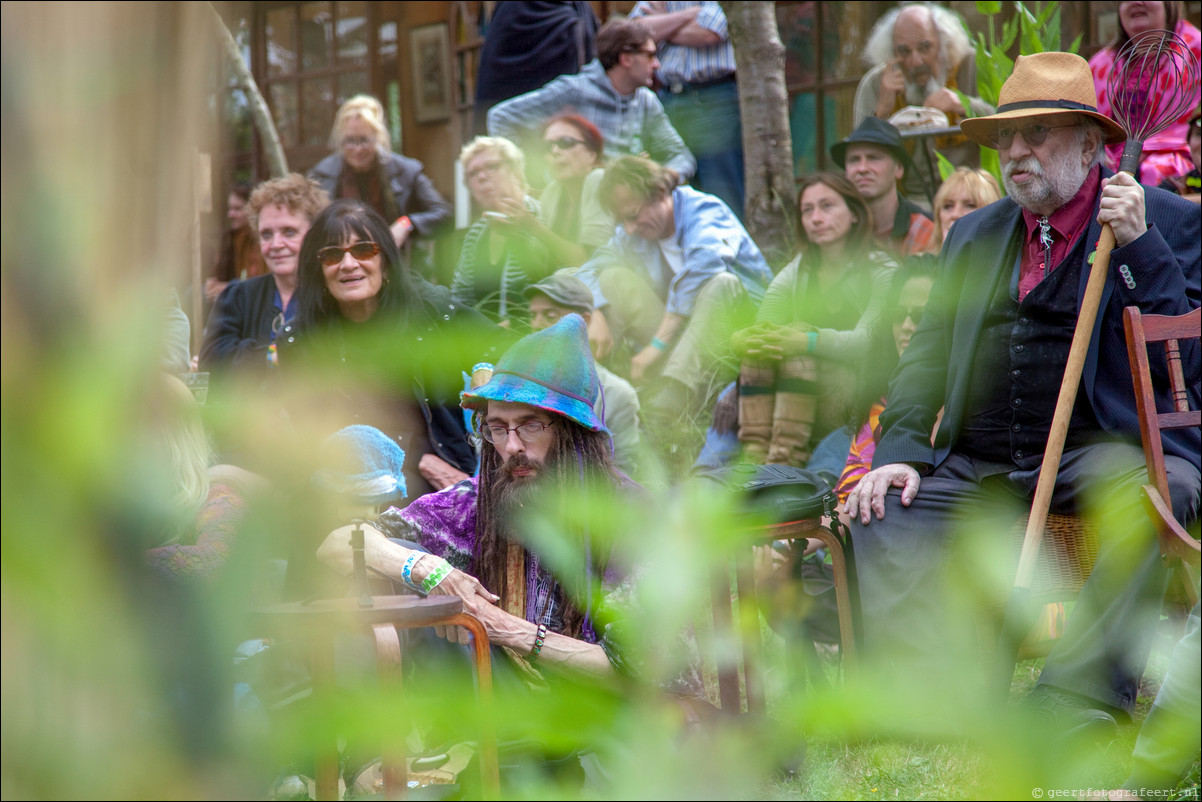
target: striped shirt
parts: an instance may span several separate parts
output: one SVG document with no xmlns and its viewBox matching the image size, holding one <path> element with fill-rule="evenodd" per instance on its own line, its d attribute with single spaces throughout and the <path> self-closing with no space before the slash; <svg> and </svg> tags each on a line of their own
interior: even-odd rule
<svg viewBox="0 0 1202 802">
<path fill-rule="evenodd" d="M 733 50 L 729 40 L 727 20 L 718 2 L 681 2 L 671 1 L 666 3 L 666 11 L 670 13 L 700 5 L 701 9 L 696 19 L 696 24 L 718 35 L 722 41 L 718 44 L 701 47 L 674 44 L 667 41 L 659 43 L 659 58 L 661 65 L 658 76 L 666 89 L 674 84 L 697 83 L 709 83 L 729 77 L 735 73 L 736 67 Z M 651 12 L 647 2 L 638 2 L 630 14 L 631 19 L 646 16 Z"/>
</svg>

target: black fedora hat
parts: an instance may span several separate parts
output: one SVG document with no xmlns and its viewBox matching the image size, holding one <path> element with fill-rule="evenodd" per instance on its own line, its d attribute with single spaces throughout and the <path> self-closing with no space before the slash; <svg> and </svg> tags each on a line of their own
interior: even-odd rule
<svg viewBox="0 0 1202 802">
<path fill-rule="evenodd" d="M 906 169 L 910 169 L 912 165 L 909 155 L 903 146 L 901 137 L 897 128 L 888 122 L 870 115 L 847 137 L 831 146 L 830 153 L 836 164 L 842 169 L 845 165 L 845 155 L 848 145 L 861 143 L 875 145 L 888 151 L 893 158 Z"/>
</svg>

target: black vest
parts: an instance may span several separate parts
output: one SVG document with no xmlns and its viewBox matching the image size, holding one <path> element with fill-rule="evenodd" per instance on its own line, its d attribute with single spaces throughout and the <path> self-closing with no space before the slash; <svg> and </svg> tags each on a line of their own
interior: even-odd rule
<svg viewBox="0 0 1202 802">
<path fill-rule="evenodd" d="M 1082 235 L 1061 263 L 1019 302 L 1017 298 L 1020 243 L 1012 243 L 1007 255 L 1013 268 L 1010 282 L 998 281 L 974 355 L 972 380 L 966 407 L 967 413 L 956 449 L 970 456 L 1027 469 L 1038 467 L 1045 449 L 1075 327 L 1077 315 L 1077 296 L 1087 239 Z M 1084 391 L 1078 390 L 1065 444 L 1065 449 L 1086 445 L 1100 429 Z"/>
</svg>

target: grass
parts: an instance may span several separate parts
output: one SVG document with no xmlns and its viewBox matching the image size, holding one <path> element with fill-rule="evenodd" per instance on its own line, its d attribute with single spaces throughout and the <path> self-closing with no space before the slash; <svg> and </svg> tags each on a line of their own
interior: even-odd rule
<svg viewBox="0 0 1202 802">
<path fill-rule="evenodd" d="M 804 769 L 795 776 L 767 781 L 754 798 L 773 800 L 861 799 L 866 800 L 905 799 L 953 800 L 998 798 L 998 772 L 1004 776 L 1010 769 L 982 744 L 971 739 L 932 740 L 915 737 L 883 737 L 851 738 L 816 733 L 808 738 Z M 1098 750 L 1082 768 L 1069 776 L 1082 790 L 1119 788 L 1131 770 L 1133 745 L 1166 671 L 1167 655 L 1157 650 L 1152 656 L 1140 690 L 1135 718 L 1131 723 L 1120 726 L 1120 736 L 1115 742 Z M 783 641 L 764 626 L 771 704 L 784 702 Z M 1036 683 L 1043 660 L 1022 660 L 1015 668 L 1010 699 L 1021 699 Z M 1195 757 L 1191 770 L 1167 799 L 1199 799 L 1199 758 Z M 823 657 L 828 679 L 839 683 L 837 657 L 830 653 Z M 1029 795 L 1016 798 L 1039 798 L 1034 786 Z M 1049 789 L 1039 788 L 1046 798 L 1052 798 Z M 812 684 L 806 693 L 816 693 Z"/>
</svg>

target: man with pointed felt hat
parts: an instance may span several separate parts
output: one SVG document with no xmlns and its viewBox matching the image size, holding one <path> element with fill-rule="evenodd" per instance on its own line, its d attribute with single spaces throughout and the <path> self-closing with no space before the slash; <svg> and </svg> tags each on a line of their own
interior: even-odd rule
<svg viewBox="0 0 1202 802">
<path fill-rule="evenodd" d="M 1020 57 L 1000 93 L 997 114 L 963 121 L 962 131 L 970 140 L 997 149 L 1008 196 L 955 222 L 942 249 L 940 273 L 927 311 L 892 379 L 872 470 L 851 493 L 845 509 L 852 517 L 866 646 L 883 664 L 920 664 L 923 678 L 940 681 L 935 656 L 964 630 L 965 605 L 948 604 L 944 574 L 953 539 L 998 523 L 965 517 L 1000 498 L 1019 516 L 1034 494 L 1078 312 L 1103 222 L 1111 224 L 1116 240 L 1052 499 L 1052 512 L 1075 511 L 1098 521 L 1102 554 L 1026 706 L 1050 722 L 1045 731 L 1106 736 L 1133 710 L 1166 579 L 1154 532 L 1139 505 L 1138 487 L 1147 481 L 1122 325 L 1123 307 L 1136 305 L 1145 313 L 1180 315 L 1198 307 L 1200 294 L 1200 223 L 1197 207 L 1160 189 L 1142 187 L 1127 174 L 1112 174 L 1100 165 L 1104 144 L 1124 138 L 1121 127 L 1097 111 L 1093 82 L 1084 58 L 1053 52 Z M 1198 518 L 1201 439 L 1196 428 L 1164 434 L 1164 447 L 1174 512 L 1186 526 Z M 1186 345 L 1187 383 L 1198 405 L 1199 354 Z M 1110 502 L 1103 516 L 1091 502 L 1099 497 Z M 930 433 L 943 409 L 934 442 Z"/>
<path fill-rule="evenodd" d="M 420 498 L 403 509 L 391 508 L 365 529 L 366 560 L 372 570 L 423 593 L 456 595 L 485 626 L 493 645 L 504 646 L 509 657 L 528 667 L 541 661 L 567 663 L 586 672 L 605 674 L 625 659 L 621 645 L 611 641 L 606 620 L 591 605 L 593 586 L 612 591 L 623 579 L 604 550 L 590 540 L 590 525 L 566 524 L 560 528 L 582 555 L 580 576 L 562 576 L 525 545 L 530 540 L 522 535 L 527 510 L 552 518 L 597 496 L 626 504 L 641 497 L 641 489 L 614 467 L 610 434 L 594 410 L 599 384 L 583 318 L 573 313 L 515 343 L 498 362 L 488 383 L 462 394 L 462 406 L 475 413 L 483 445 L 479 475 Z M 351 558 L 345 528 L 333 531 L 319 550 L 318 558 L 345 574 L 351 573 Z M 675 691 L 695 697 L 703 692 L 698 675 L 691 669 L 673 680 Z"/>
</svg>

